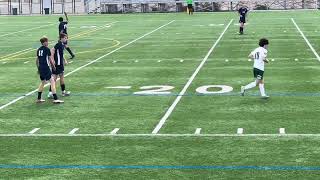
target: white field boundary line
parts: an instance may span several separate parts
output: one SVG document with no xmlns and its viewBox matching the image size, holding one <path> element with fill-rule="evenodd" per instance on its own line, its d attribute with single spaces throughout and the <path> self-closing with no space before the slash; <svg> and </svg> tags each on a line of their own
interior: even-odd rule
<svg viewBox="0 0 320 180">
<path fill-rule="evenodd" d="M 45 27 L 55 25 L 53 23 L 51 24 L 41 26 L 28 29 L 26 29 L 19 31 L 9 33 L 0 35 L 0 37 L 4 37 L 10 35 L 17 34 L 22 32 L 31 31 L 29 30 L 39 29 Z"/>
<path fill-rule="evenodd" d="M 143 38 L 169 25 L 174 22 L 176 21 L 174 20 L 171 21 L 161 26 L 139 37 L 133 40 L 128 43 L 123 45 L 112 51 L 94 60 L 93 60 L 86 64 L 81 66 L 66 74 L 65 73 L 65 77 L 66 77 L 88 66 L 110 55 L 126 47 Z M 0 105 L 0 110 L 1 110 L 11 105 L 24 98 L 29 96 L 38 91 L 38 89 L 36 89 L 32 91 L 11 101 L 8 103 L 1 106 Z M 46 87 L 50 84 L 48 84 L 44 87 Z"/>
<path fill-rule="evenodd" d="M 0 134 L 0 137 L 319 137 L 320 139 L 320 134 L 239 134 L 189 134 Z"/>
<path fill-rule="evenodd" d="M 320 58 L 318 54 L 309 41 L 299 27 L 293 18 L 291 18 L 291 20 L 295 26 L 296 28 L 299 32 L 307 44 L 314 54 L 318 60 L 319 62 L 320 60 Z"/>
<path fill-rule="evenodd" d="M 233 21 L 233 19 L 230 20 L 230 21 L 213 45 L 207 54 L 194 72 L 185 85 L 182 90 L 169 108 L 159 122 L 152 132 L 152 134 L 157 134 L 173 111 L 191 84 L 194 79 L 201 69 L 209 57 L 212 53 L 215 48 L 220 41 L 227 30 Z"/>
</svg>

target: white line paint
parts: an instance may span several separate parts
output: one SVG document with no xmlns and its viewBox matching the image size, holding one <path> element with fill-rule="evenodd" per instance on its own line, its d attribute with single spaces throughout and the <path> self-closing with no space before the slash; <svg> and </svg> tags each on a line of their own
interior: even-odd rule
<svg viewBox="0 0 320 180">
<path fill-rule="evenodd" d="M 129 89 L 132 87 L 130 86 L 114 86 L 112 87 L 106 87 L 104 88 L 111 89 Z"/>
<path fill-rule="evenodd" d="M 237 130 L 237 134 L 241 134 L 242 135 L 244 131 L 244 129 L 242 128 L 238 128 Z"/>
<path fill-rule="evenodd" d="M 185 85 L 182 90 L 169 108 L 159 122 L 152 132 L 152 134 L 157 134 L 173 111 L 191 84 L 194 79 L 205 63 L 217 45 L 222 38 L 225 33 L 230 25 L 233 21 L 233 19 L 232 18 L 219 37 L 213 45 L 209 51 L 200 64 L 189 79 L 187 83 Z"/>
<path fill-rule="evenodd" d="M 29 61 L 25 61 L 24 64 L 30 63 L 29 62 Z"/>
<path fill-rule="evenodd" d="M 174 20 L 171 21 L 161 26 L 139 37 L 116 49 L 94 60 L 93 60 L 86 64 L 81 66 L 66 74 L 65 77 L 66 77 L 88 66 L 116 52 L 126 47 L 143 38 L 169 25 L 174 22 L 176 21 Z M 13 100 L 8 103 L 1 106 L 0 105 L 0 110 L 1 110 L 15 103 L 20 100 L 25 98 L 25 97 L 29 96 L 34 93 L 37 92 L 37 89 L 34 90 L 30 92 L 25 95 L 19 97 Z M 44 87 L 46 87 L 50 84 L 48 84 Z"/>
<path fill-rule="evenodd" d="M 9 56 L 14 56 L 21 53 L 31 50 L 33 48 L 29 48 L 19 51 L 15 52 L 11 54 L 6 55 L 2 57 L 0 57 L 0 61 L 7 60 L 9 58 L 11 57 Z"/>
<path fill-rule="evenodd" d="M 68 134 L 71 135 L 75 134 L 79 129 L 80 128 L 76 128 L 72 129 Z"/>
<path fill-rule="evenodd" d="M 6 64 L 8 62 L 2 62 L 2 64 Z"/>
<path fill-rule="evenodd" d="M 241 134 L 243 135 L 235 134 L 0 134 L 0 137 L 31 137 L 29 136 L 36 137 L 106 137 L 110 136 L 112 137 L 116 136 L 121 137 L 271 137 L 269 138 L 276 137 L 295 137 L 293 138 L 300 137 L 315 137 L 320 138 L 320 134 Z"/>
<path fill-rule="evenodd" d="M 285 132 L 285 128 L 280 128 L 279 131 L 280 134 L 287 134 Z"/>
<path fill-rule="evenodd" d="M 197 128 L 194 134 L 198 135 L 201 134 L 201 130 L 203 130 L 201 128 Z"/>
<path fill-rule="evenodd" d="M 320 60 L 320 58 L 318 54 L 309 41 L 299 27 L 293 18 L 291 18 L 292 21 L 295 26 L 305 41 L 314 54 L 318 60 L 319 62 Z"/>
<path fill-rule="evenodd" d="M 29 134 L 33 134 L 37 132 L 37 131 L 41 129 L 39 128 L 34 128 L 33 130 L 29 132 Z"/>
<path fill-rule="evenodd" d="M 109 133 L 113 135 L 117 134 L 117 133 L 120 129 L 120 128 L 116 128 Z"/>
<path fill-rule="evenodd" d="M 0 37 L 5 37 L 6 36 L 15 34 L 28 31 L 36 29 L 39 29 L 45 27 L 54 25 L 53 22 L 52 24 L 40 26 L 28 29 L 26 29 L 19 31 L 9 33 L 0 35 Z"/>
</svg>

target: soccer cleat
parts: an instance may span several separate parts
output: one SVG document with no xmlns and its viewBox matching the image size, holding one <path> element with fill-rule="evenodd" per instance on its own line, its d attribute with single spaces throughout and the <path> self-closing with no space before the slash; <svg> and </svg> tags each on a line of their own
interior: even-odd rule
<svg viewBox="0 0 320 180">
<path fill-rule="evenodd" d="M 64 103 L 64 101 L 57 99 L 58 100 L 53 100 L 53 103 L 56 104 Z"/>
<path fill-rule="evenodd" d="M 241 86 L 241 96 L 244 96 L 245 92 L 245 87 L 243 86 Z"/>
<path fill-rule="evenodd" d="M 75 55 L 73 55 L 69 58 L 72 59 L 76 58 L 75 57 Z"/>
<path fill-rule="evenodd" d="M 46 101 L 43 99 L 37 99 L 36 103 L 42 103 Z"/>
<path fill-rule="evenodd" d="M 70 96 L 71 92 L 69 91 L 64 91 L 62 92 L 62 96 L 66 97 L 64 96 Z"/>
<path fill-rule="evenodd" d="M 265 95 L 260 97 L 263 99 L 268 99 L 270 97 L 267 95 Z"/>
</svg>

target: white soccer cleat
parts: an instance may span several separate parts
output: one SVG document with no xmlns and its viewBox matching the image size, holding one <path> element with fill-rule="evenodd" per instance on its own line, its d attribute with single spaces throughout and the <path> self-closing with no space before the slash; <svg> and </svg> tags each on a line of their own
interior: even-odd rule
<svg viewBox="0 0 320 180">
<path fill-rule="evenodd" d="M 267 95 L 265 95 L 260 97 L 263 99 L 268 99 L 270 97 Z"/>
<path fill-rule="evenodd" d="M 64 91 L 62 92 L 62 96 L 66 97 L 64 96 L 70 96 L 71 92 L 69 91 Z"/>
<path fill-rule="evenodd" d="M 56 104 L 64 103 L 64 101 L 57 99 L 58 100 L 53 100 L 53 103 Z"/>
<path fill-rule="evenodd" d="M 37 99 L 36 103 L 42 103 L 46 101 L 43 99 Z"/>
<path fill-rule="evenodd" d="M 245 92 L 245 86 L 241 86 L 241 96 L 244 96 Z"/>
</svg>

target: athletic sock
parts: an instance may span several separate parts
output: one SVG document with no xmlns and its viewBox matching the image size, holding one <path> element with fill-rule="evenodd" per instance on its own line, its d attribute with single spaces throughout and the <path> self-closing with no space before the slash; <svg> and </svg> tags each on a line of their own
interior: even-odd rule
<svg viewBox="0 0 320 180">
<path fill-rule="evenodd" d="M 240 27 L 240 33 L 243 33 L 243 27 Z"/>
<path fill-rule="evenodd" d="M 53 94 L 54 100 L 57 100 L 58 98 L 56 94 L 57 93 Z"/>
<path fill-rule="evenodd" d="M 74 57 L 74 55 L 70 48 L 68 46 L 66 49 L 72 57 L 73 55 Z"/>
<path fill-rule="evenodd" d="M 253 82 L 249 83 L 249 84 L 245 86 L 245 90 L 247 90 L 255 87 L 256 86 L 256 82 Z"/>
<path fill-rule="evenodd" d="M 61 91 L 64 92 L 65 90 L 65 84 L 61 84 Z"/>
<path fill-rule="evenodd" d="M 40 100 L 42 95 L 42 92 L 38 92 L 38 100 Z"/>
<path fill-rule="evenodd" d="M 259 84 L 259 88 L 260 90 L 261 96 L 266 96 L 264 86 L 264 84 Z"/>
</svg>

